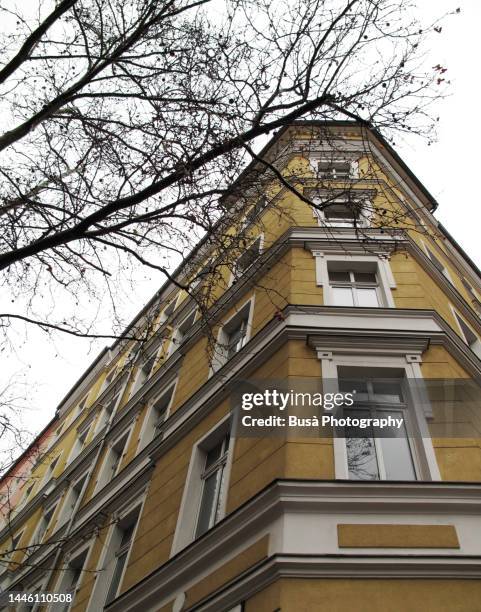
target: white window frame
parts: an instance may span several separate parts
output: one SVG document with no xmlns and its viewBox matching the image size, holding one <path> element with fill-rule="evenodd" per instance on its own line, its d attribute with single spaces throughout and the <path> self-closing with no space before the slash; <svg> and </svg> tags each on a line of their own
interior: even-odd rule
<svg viewBox="0 0 481 612">
<path fill-rule="evenodd" d="M 103 393 L 111 384 L 115 379 L 116 377 L 118 368 L 116 363 L 116 365 L 112 366 L 107 372 L 101 388 L 99 393 Z"/>
<path fill-rule="evenodd" d="M 254 296 L 245 301 L 230 318 L 223 322 L 218 332 L 211 365 L 210 376 L 217 371 L 227 363 L 234 355 L 228 359 L 226 348 L 230 335 L 228 329 L 235 326 L 238 321 L 246 320 L 246 328 L 241 348 L 249 342 L 252 331 L 252 324 L 254 312 Z M 245 318 L 245 312 L 248 308 L 248 313 Z M 240 348 L 235 354 L 241 350 Z"/>
<path fill-rule="evenodd" d="M 135 377 L 130 394 L 130 398 L 148 381 L 152 374 L 153 369 L 157 362 L 161 345 L 157 345 L 155 350 L 146 350 L 144 355 L 138 355 L 135 363 L 136 371 Z M 144 366 L 148 364 L 152 359 L 152 364 L 147 374 L 143 370 Z"/>
<path fill-rule="evenodd" d="M 348 157 L 337 156 L 335 157 L 328 157 L 322 156 L 316 159 L 316 171 L 318 178 L 324 178 L 330 180 L 335 180 L 339 179 L 344 180 L 348 180 L 358 178 L 358 162 Z M 342 166 L 348 166 L 347 173 L 337 170 L 336 165 L 339 169 Z M 321 170 L 321 163 L 330 167 L 325 170 Z"/>
<path fill-rule="evenodd" d="M 459 331 L 458 333 L 469 348 L 481 359 L 481 341 L 478 334 L 474 331 L 471 325 L 467 323 L 464 317 L 450 304 L 450 307 L 457 325 Z M 462 326 L 461 320 L 464 324 L 471 332 L 476 339 L 475 341 L 470 343 L 468 338 Z"/>
<path fill-rule="evenodd" d="M 164 307 L 159 318 L 159 324 L 158 322 L 159 327 L 165 323 L 171 316 L 176 310 L 180 295 L 178 292 Z"/>
<path fill-rule="evenodd" d="M 182 343 L 185 336 L 188 331 L 188 329 L 185 331 L 182 329 L 190 318 L 193 316 L 192 325 L 197 321 L 199 312 L 197 307 L 193 307 L 193 308 L 189 310 L 188 314 L 180 319 L 178 323 L 175 324 L 173 333 L 170 339 L 169 348 L 167 353 L 167 357 L 177 350 Z"/>
<path fill-rule="evenodd" d="M 261 256 L 262 256 L 264 247 L 264 235 L 263 232 L 250 241 L 249 246 L 244 249 L 244 253 L 239 257 L 235 263 L 229 279 L 229 287 L 233 285 L 252 268 Z M 239 273 L 237 270 L 238 266 L 238 262 L 257 242 L 259 243 L 258 254 L 257 256 L 250 265 Z"/>
<path fill-rule="evenodd" d="M 349 199 L 340 195 L 330 201 L 328 205 L 323 208 L 326 198 L 319 194 L 313 194 L 310 199 L 320 208 L 313 207 L 313 217 L 318 220 L 318 225 L 322 227 L 361 229 L 370 227 L 373 213 L 372 201 L 365 197 L 355 201 L 355 203 L 359 208 L 358 222 L 356 224 L 352 221 L 348 220 L 330 220 L 326 218 L 325 211 L 329 206 L 334 206 L 338 205 L 349 206 Z M 329 194 L 327 198 L 330 199 Z"/>
<path fill-rule="evenodd" d="M 141 450 L 154 439 L 155 435 L 149 435 L 153 432 L 155 434 L 159 428 L 156 424 L 157 420 L 154 413 L 156 410 L 154 406 L 168 394 L 171 394 L 167 404 L 162 425 L 166 421 L 170 414 L 171 408 L 177 387 L 178 379 L 177 379 L 168 385 L 167 385 L 150 400 L 147 405 L 147 409 L 139 438 L 139 451 Z"/>
<path fill-rule="evenodd" d="M 112 440 L 109 443 L 104 457 L 102 463 L 94 490 L 94 495 L 102 489 L 119 473 L 121 465 L 125 457 L 128 450 L 134 428 L 134 424 L 132 424 Z M 120 457 L 115 469 L 114 471 L 113 469 L 114 462 L 111 462 L 111 457 L 114 447 L 125 437 L 126 439 Z"/>
<path fill-rule="evenodd" d="M 82 427 L 76 431 L 76 438 L 68 457 L 66 466 L 70 465 L 79 455 L 80 455 L 87 445 L 87 441 L 92 425 L 92 421 L 89 419 L 89 423 Z M 80 444 L 80 438 L 84 436 L 85 435 L 84 441 Z"/>
<path fill-rule="evenodd" d="M 125 385 L 121 385 L 116 393 L 115 390 L 109 397 L 108 399 L 103 400 L 99 406 L 100 408 L 96 423 L 95 422 L 94 437 L 100 432 L 99 431 L 105 427 L 117 409 L 122 398 L 125 387 Z M 109 411 L 106 409 L 112 404 L 112 409 Z"/>
<path fill-rule="evenodd" d="M 47 533 L 53 524 L 53 520 L 57 511 L 59 503 L 58 499 L 46 508 L 44 508 L 42 513 L 41 518 L 33 534 L 30 542 L 30 546 L 39 546 L 43 544 Z M 45 525 L 45 516 L 50 513 L 51 511 L 51 517 Z M 45 528 L 40 539 L 38 537 L 40 530 L 45 526 Z"/>
<path fill-rule="evenodd" d="M 49 481 L 53 478 L 53 473 L 59 462 L 63 453 L 63 449 L 47 466 L 41 483 L 40 488 L 42 488 L 47 485 Z M 48 456 L 48 451 L 47 454 Z"/>
<path fill-rule="evenodd" d="M 335 354 L 331 351 L 320 348 L 317 355 L 321 358 L 323 386 L 325 391 L 338 392 L 338 367 L 387 368 L 404 371 L 409 398 L 408 402 L 410 411 L 411 422 L 418 435 L 418 445 L 410 444 L 416 471 L 421 480 L 441 481 L 441 477 L 426 419 L 431 416 L 428 397 L 422 390 L 415 386 L 409 384 L 409 379 L 415 379 L 419 382 L 423 378 L 420 366 L 421 356 L 417 354 L 408 354 L 396 356 L 384 354 L 378 351 L 367 352 L 361 355 L 355 354 Z M 349 479 L 345 438 L 333 437 L 334 451 L 335 479 Z"/>
<path fill-rule="evenodd" d="M 85 554 L 85 558 L 82 567 L 80 577 L 76 584 L 74 592 L 72 594 L 72 600 L 69 604 L 65 602 L 62 612 L 68 612 L 75 604 L 76 596 L 81 587 L 83 575 L 82 572 L 84 572 L 89 563 L 92 550 L 92 541 L 89 541 L 68 553 L 64 559 L 64 563 L 67 567 L 61 571 L 55 588 L 55 592 L 67 592 L 67 585 L 68 573 L 70 570 L 70 564 L 78 559 Z M 59 608 L 53 605 L 52 609 L 56 610 Z M 63 604 L 57 604 L 59 606 Z"/>
<path fill-rule="evenodd" d="M 426 255 L 435 268 L 454 286 L 453 280 L 446 265 L 445 264 L 435 251 L 435 249 L 430 245 L 428 246 L 425 241 L 421 241 Z M 444 269 L 440 270 L 438 263 Z M 443 252 L 443 257 L 447 257 L 444 254 Z M 433 256 L 435 259 L 434 261 Z"/>
<path fill-rule="evenodd" d="M 204 470 L 207 452 L 229 433 L 230 436 L 224 473 L 224 492 L 219 509 L 219 518 L 217 522 L 221 521 L 225 516 L 232 464 L 235 439 L 231 425 L 230 415 L 227 415 L 195 443 L 192 450 L 183 494 L 171 551 L 171 557 L 194 540 L 200 506 L 202 499 L 202 482 L 201 477 Z"/>
<path fill-rule="evenodd" d="M 117 596 L 122 585 L 129 562 L 141 518 L 146 497 L 146 491 L 143 491 L 136 500 L 116 511 L 113 518 L 117 519 L 116 523 L 111 526 L 106 539 L 106 545 L 104 546 L 97 565 L 98 578 L 90 595 L 90 599 L 85 612 L 97 612 L 104 609 L 116 563 L 117 551 L 121 539 L 117 525 L 134 513 L 138 513 L 135 527 L 132 534 L 131 543 L 123 568 L 118 587 Z M 99 577 L 106 577 L 104 581 Z"/>
<path fill-rule="evenodd" d="M 84 494 L 89 481 L 90 471 L 90 467 L 71 483 L 64 497 L 57 520 L 58 527 L 65 525 L 68 520 L 77 509 L 78 505 Z M 78 484 L 82 482 L 83 479 L 84 481 L 80 490 L 74 501 L 72 498 L 74 491 L 78 489 Z"/>
<path fill-rule="evenodd" d="M 385 257 L 373 255 L 348 255 L 318 251 L 312 251 L 315 258 L 316 268 L 316 282 L 317 286 L 323 287 L 323 301 L 324 305 L 332 305 L 333 301 L 330 289 L 330 283 L 328 271 L 329 266 L 329 262 L 340 263 L 351 269 L 355 269 L 357 264 L 362 268 L 363 265 L 375 264 L 376 268 L 376 275 L 378 279 L 379 289 L 379 295 L 381 303 L 380 307 L 394 308 L 395 304 L 391 290 L 396 288 L 396 284 L 388 259 Z"/>
</svg>

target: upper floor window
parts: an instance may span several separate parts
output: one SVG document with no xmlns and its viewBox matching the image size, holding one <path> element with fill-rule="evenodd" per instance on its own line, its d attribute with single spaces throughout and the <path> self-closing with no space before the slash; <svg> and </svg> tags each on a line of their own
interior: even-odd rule
<svg viewBox="0 0 481 612">
<path fill-rule="evenodd" d="M 82 452 L 86 445 L 88 436 L 90 429 L 90 425 L 81 430 L 77 432 L 77 437 L 75 441 L 70 454 L 68 463 L 72 463 L 73 460 Z"/>
<path fill-rule="evenodd" d="M 437 257 L 431 248 L 424 244 L 425 250 L 429 258 L 435 267 L 452 283 L 452 280 L 448 270 L 441 260 Z"/>
<path fill-rule="evenodd" d="M 321 178 L 338 179 L 343 179 L 350 178 L 351 174 L 351 163 L 349 160 L 337 159 L 338 160 L 332 159 L 328 160 L 320 160 L 318 164 L 318 173 Z"/>
<path fill-rule="evenodd" d="M 162 438 L 164 423 L 166 419 L 172 402 L 175 386 L 175 384 L 163 392 L 153 400 L 149 406 L 144 426 L 144 430 L 141 437 L 141 448 L 145 447 L 149 442 L 155 438 Z"/>
<path fill-rule="evenodd" d="M 71 518 L 73 512 L 75 511 L 84 487 L 87 481 L 87 475 L 85 475 L 76 481 L 75 481 L 66 494 L 58 519 L 59 526 L 63 525 L 68 520 Z"/>
<path fill-rule="evenodd" d="M 226 496 L 228 483 L 229 459 L 232 455 L 232 439 L 230 435 L 230 421 L 226 419 L 215 427 L 194 445 L 188 471 L 189 476 L 186 482 L 172 549 L 172 554 L 176 553 L 195 538 L 199 537 L 221 520 L 225 514 Z"/>
<path fill-rule="evenodd" d="M 232 317 L 232 318 L 223 325 L 219 331 L 218 339 L 213 359 L 212 366 L 214 371 L 218 369 L 242 349 L 249 339 L 250 331 L 251 299 Z"/>
<path fill-rule="evenodd" d="M 313 210 L 314 215 L 321 226 L 359 228 L 364 228 L 370 225 L 370 211 L 366 201 L 362 201 L 357 199 L 353 200 L 342 198 L 329 202 L 325 202 L 322 195 L 315 195 L 312 200 L 316 206 Z"/>
<path fill-rule="evenodd" d="M 471 349 L 477 356 L 481 358 L 481 342 L 478 337 L 471 328 L 457 312 L 453 309 L 454 314 L 463 338 L 468 345 Z"/>
<path fill-rule="evenodd" d="M 122 460 L 125 457 L 130 430 L 123 433 L 121 436 L 111 443 L 104 460 L 99 476 L 96 487 L 96 492 L 102 488 L 107 484 L 116 476 L 119 471 Z"/>
<path fill-rule="evenodd" d="M 140 513 L 140 505 L 122 516 L 121 516 L 117 523 L 112 527 L 105 551 L 102 563 L 98 568 L 97 579 L 94 586 L 88 608 L 90 610 L 103 610 L 105 606 L 116 598 L 119 593 L 125 573 Z"/>
<path fill-rule="evenodd" d="M 84 568 L 88 552 L 88 548 L 81 553 L 78 554 L 70 559 L 61 573 L 61 580 L 58 588 L 59 592 L 68 592 L 72 594 L 72 602 L 67 602 L 63 604 L 58 604 L 58 608 L 59 612 L 67 612 L 72 608 L 76 598 L 76 594 L 79 589 Z"/>
<path fill-rule="evenodd" d="M 137 362 L 137 371 L 135 381 L 132 388 L 131 396 L 139 389 L 150 376 L 152 370 L 157 358 L 158 348 L 157 346 L 155 349 L 140 357 Z"/>
<path fill-rule="evenodd" d="M 166 306 L 162 312 L 159 320 L 159 324 L 161 325 L 172 315 L 175 310 L 178 299 L 178 295 L 177 295 L 171 299 Z"/>
<path fill-rule="evenodd" d="M 172 353 L 183 341 L 185 336 L 192 327 L 196 319 L 197 315 L 197 310 L 195 307 L 186 317 L 181 320 L 174 330 L 171 342 L 171 346 L 169 352 Z"/>
<path fill-rule="evenodd" d="M 100 406 L 100 412 L 96 426 L 95 433 L 97 433 L 106 426 L 117 405 L 121 395 L 122 389 L 120 388 L 109 397 L 104 400 Z"/>
<path fill-rule="evenodd" d="M 117 370 L 117 366 L 113 366 L 108 372 L 105 378 L 104 382 L 102 386 L 102 391 L 108 388 L 114 379 L 116 375 Z"/>
<path fill-rule="evenodd" d="M 262 237 L 260 235 L 244 252 L 237 260 L 235 265 L 234 274 L 234 279 L 238 278 L 246 272 L 255 262 L 258 258 L 261 252 Z"/>
<path fill-rule="evenodd" d="M 377 307 L 383 305 L 380 297 L 379 282 L 375 270 L 368 271 L 363 268 L 337 269 L 333 266 L 328 266 L 329 290 L 331 299 L 330 304 L 338 306 L 350 306 Z"/>
<path fill-rule="evenodd" d="M 230 436 L 227 434 L 208 450 L 205 451 L 203 470 L 200 476 L 202 492 L 195 532 L 195 537 L 199 537 L 217 522 L 220 520 L 223 506 L 223 499 L 225 492 L 225 472 L 228 454 Z"/>
<path fill-rule="evenodd" d="M 32 545 L 37 545 L 41 544 L 47 532 L 51 525 L 52 521 L 57 505 L 55 504 L 46 510 L 42 512 L 37 528 L 35 531 L 32 541 Z"/>
<path fill-rule="evenodd" d="M 358 375 L 355 368 L 340 368 L 338 370 L 339 380 L 339 390 L 346 393 L 354 391 L 355 404 L 349 408 L 344 408 L 343 416 L 359 419 L 364 418 L 385 418 L 390 417 L 403 420 L 401 428 L 393 428 L 374 434 L 372 430 L 355 427 L 346 427 L 344 431 L 348 471 L 348 478 L 356 480 L 416 480 L 416 474 L 412 450 L 409 440 L 411 433 L 410 416 L 401 378 L 393 372 L 373 369 L 370 373 L 366 373 L 364 368 L 358 369 Z M 393 377 L 386 379 L 386 373 Z"/>
</svg>

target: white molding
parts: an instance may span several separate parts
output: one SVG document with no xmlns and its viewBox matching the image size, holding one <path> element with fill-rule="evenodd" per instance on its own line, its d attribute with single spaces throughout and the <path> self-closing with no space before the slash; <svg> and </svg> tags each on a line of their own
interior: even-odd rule
<svg viewBox="0 0 481 612">
<path fill-rule="evenodd" d="M 481 577 L 481 485 L 475 484 L 361 482 L 308 482 L 283 480 L 274 482 L 216 525 L 204 535 L 115 600 L 106 608 L 110 612 L 135 612 L 139 609 L 154 611 L 171 601 L 180 592 L 185 592 L 207 575 L 211 574 L 264 536 L 269 535 L 268 558 L 195 606 L 195 610 L 214 612 L 234 606 L 257 590 L 263 580 L 273 581 L 279 573 L 270 571 L 266 575 L 263 569 L 277 559 L 276 564 L 290 574 L 301 577 L 318 576 L 371 577 L 390 576 L 403 577 L 425 575 L 433 578 L 452 577 Z M 454 525 L 460 541 L 460 549 L 419 549 L 387 549 L 388 559 L 377 549 L 339 549 L 335 526 L 345 522 L 367 524 L 385 523 L 430 525 L 435 524 Z M 242 582 L 260 571 L 263 576 L 251 587 Z"/>
</svg>

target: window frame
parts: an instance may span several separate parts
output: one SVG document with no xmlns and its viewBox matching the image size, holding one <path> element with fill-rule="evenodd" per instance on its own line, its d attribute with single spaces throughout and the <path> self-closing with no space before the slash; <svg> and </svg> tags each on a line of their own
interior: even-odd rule
<svg viewBox="0 0 481 612">
<path fill-rule="evenodd" d="M 338 392 L 338 367 L 367 368 L 391 368 L 395 370 L 404 370 L 407 393 L 407 399 L 410 411 L 411 422 L 417 437 L 414 461 L 416 472 L 421 480 L 441 481 L 441 477 L 426 419 L 431 416 L 428 397 L 419 389 L 410 384 L 410 379 L 416 379 L 419 383 L 423 378 L 420 366 L 421 360 L 420 354 L 402 354 L 398 355 L 386 354 L 382 350 L 367 351 L 361 355 L 357 354 L 349 354 L 348 350 L 337 355 L 327 349 L 317 348 L 318 354 L 321 361 L 323 386 L 326 391 Z M 333 437 L 334 451 L 335 479 L 349 480 L 345 438 Z"/>
<path fill-rule="evenodd" d="M 432 264 L 450 283 L 454 286 L 453 280 L 447 267 L 440 257 L 434 252 L 434 248 L 430 245 L 429 245 L 424 241 L 422 241 L 425 253 Z M 445 256 L 443 252 L 443 258 Z"/>
<path fill-rule="evenodd" d="M 148 437 L 147 435 L 153 423 L 153 413 L 156 403 L 162 400 L 166 395 L 170 394 L 161 426 L 165 423 L 170 413 L 178 382 L 178 377 L 175 380 L 164 387 L 149 400 L 147 404 L 147 409 L 139 438 L 139 451 L 144 448 L 158 436 L 157 430 L 161 428 L 156 425 L 154 429 L 154 435 Z"/>
<path fill-rule="evenodd" d="M 93 495 L 95 495 L 120 473 L 120 467 L 128 449 L 131 441 L 131 437 L 134 429 L 134 424 L 131 424 L 118 435 L 110 441 L 107 447 L 107 451 L 104 455 L 95 486 Z M 113 462 L 109 465 L 111 463 L 110 458 L 115 446 L 124 438 L 126 439 L 117 463 Z"/>
<path fill-rule="evenodd" d="M 459 312 L 450 304 L 451 309 L 458 328 L 458 334 L 465 343 L 476 356 L 481 359 L 481 340 L 479 336 L 473 329 L 471 325 L 466 322 L 465 318 L 461 316 Z M 466 327 L 472 335 L 474 339 L 471 343 L 465 330 L 464 327 Z"/>
<path fill-rule="evenodd" d="M 89 563 L 92 549 L 92 542 L 90 541 L 73 550 L 67 554 L 64 560 L 67 566 L 67 570 L 61 571 L 55 588 L 56 592 L 69 592 L 66 582 L 67 576 L 67 572 L 69 571 L 71 563 L 76 561 L 83 556 L 84 558 L 80 572 L 81 572 L 73 593 L 72 602 L 64 604 L 62 612 L 67 612 L 71 609 L 75 602 L 76 594 L 80 590 L 83 576 L 82 573 Z"/>
<path fill-rule="evenodd" d="M 374 267 L 379 287 L 378 296 L 380 300 L 379 306 L 371 308 L 394 308 L 395 304 L 392 292 L 397 286 L 388 259 L 379 255 L 369 255 L 357 254 L 347 255 L 334 252 L 326 252 L 314 250 L 312 252 L 315 258 L 316 268 L 316 284 L 323 288 L 323 304 L 327 306 L 334 306 L 330 287 L 329 270 L 330 264 L 339 265 L 341 269 L 355 269 L 357 264 L 360 272 Z"/>
<path fill-rule="evenodd" d="M 145 489 L 139 493 L 139 498 L 123 506 L 117 510 L 112 518 L 118 519 L 111 526 L 106 539 L 106 544 L 103 548 L 100 556 L 98 560 L 96 568 L 100 575 L 109 576 L 103 584 L 101 580 L 97 580 L 90 594 L 90 598 L 86 608 L 87 612 L 96 612 L 104 608 L 107 604 L 107 598 L 109 594 L 111 581 L 115 570 L 116 551 L 120 541 L 118 532 L 119 526 L 122 522 L 129 521 L 129 517 L 136 515 L 135 521 L 136 521 L 130 542 L 130 546 L 119 581 L 114 599 L 118 596 L 121 587 L 126 573 L 139 526 L 146 497 L 146 491 Z"/>
<path fill-rule="evenodd" d="M 225 516 L 235 442 L 235 438 L 230 415 L 226 416 L 207 432 L 193 445 L 179 513 L 171 551 L 171 557 L 198 538 L 195 534 L 202 495 L 202 485 L 201 476 L 204 471 L 206 454 L 211 449 L 229 433 L 229 441 L 223 478 L 224 494 L 221 498 L 217 520 L 214 525 L 221 521 Z"/>
<path fill-rule="evenodd" d="M 248 247 L 245 248 L 243 253 L 239 256 L 234 264 L 233 269 L 230 276 L 229 283 L 229 287 L 236 284 L 256 263 L 262 255 L 264 251 L 264 234 L 262 233 L 253 238 L 250 242 Z M 259 245 L 257 251 L 257 255 L 248 266 L 239 271 L 239 261 L 242 260 L 257 242 Z"/>
<path fill-rule="evenodd" d="M 252 296 L 243 303 L 236 311 L 233 315 L 223 322 L 219 328 L 218 332 L 210 369 L 210 376 L 219 370 L 235 356 L 250 340 L 252 331 L 252 322 L 254 313 L 255 301 L 255 296 Z M 242 343 L 239 349 L 229 357 L 228 354 L 228 346 L 230 333 L 229 328 L 236 329 L 237 322 L 241 322 L 242 320 L 246 320 L 245 332 L 242 337 Z"/>
</svg>

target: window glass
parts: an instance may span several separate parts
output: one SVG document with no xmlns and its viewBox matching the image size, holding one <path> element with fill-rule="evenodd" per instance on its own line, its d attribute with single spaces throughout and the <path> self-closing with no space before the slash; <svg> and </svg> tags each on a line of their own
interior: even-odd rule
<svg viewBox="0 0 481 612">
<path fill-rule="evenodd" d="M 354 306 L 353 292 L 350 288 L 346 287 L 333 287 L 331 291 L 332 291 L 333 305 L 340 306 Z"/>
<path fill-rule="evenodd" d="M 363 307 L 375 307 L 379 306 L 379 302 L 376 289 L 374 288 L 357 288 L 357 292 L 358 304 L 356 305 Z"/>
</svg>

